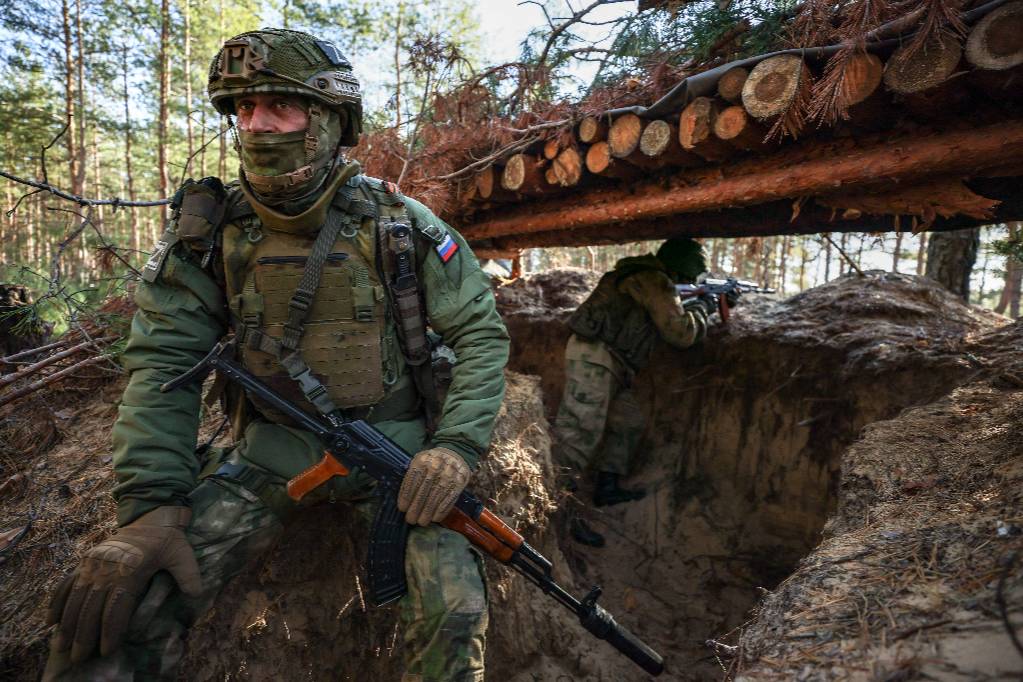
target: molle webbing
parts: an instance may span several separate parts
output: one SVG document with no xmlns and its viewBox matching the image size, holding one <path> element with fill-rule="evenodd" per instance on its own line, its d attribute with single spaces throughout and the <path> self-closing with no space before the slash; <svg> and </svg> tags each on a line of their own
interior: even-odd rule
<svg viewBox="0 0 1023 682">
<path fill-rule="evenodd" d="M 289 310 L 288 318 L 282 340 L 282 344 L 291 351 L 297 351 L 304 328 L 304 324 L 321 278 L 325 262 L 340 232 L 343 222 L 343 216 L 338 210 L 333 209 L 329 211 L 326 223 L 318 234 L 306 263 L 302 277 L 296 290 L 288 304 Z"/>
</svg>

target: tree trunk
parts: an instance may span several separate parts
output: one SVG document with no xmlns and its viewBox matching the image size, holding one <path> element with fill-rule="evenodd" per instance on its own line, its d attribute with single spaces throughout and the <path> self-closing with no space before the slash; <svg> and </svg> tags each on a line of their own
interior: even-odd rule
<svg viewBox="0 0 1023 682">
<path fill-rule="evenodd" d="M 65 141 L 68 157 L 69 179 L 68 183 L 74 193 L 75 182 L 78 177 L 78 157 L 75 142 L 76 133 L 74 82 L 73 46 L 71 32 L 70 8 L 67 0 L 62 0 L 63 37 L 64 41 L 65 108 L 66 120 L 68 125 L 65 135 Z"/>
<path fill-rule="evenodd" d="M 922 232 L 920 235 L 920 241 L 917 254 L 916 273 L 919 276 L 924 276 L 924 271 L 925 257 L 927 245 L 927 238 L 928 232 Z"/>
<path fill-rule="evenodd" d="M 899 273 L 899 262 L 901 254 L 903 236 L 903 232 L 897 232 L 893 255 L 892 268 L 893 273 Z"/>
<path fill-rule="evenodd" d="M 169 57 L 170 43 L 170 17 L 169 0 L 161 0 L 161 22 L 159 55 L 158 59 L 159 93 L 157 128 L 159 197 L 169 197 L 168 149 L 168 103 L 170 84 L 170 61 Z M 165 204 L 160 210 L 161 223 L 167 219 L 167 208 Z M 153 234 L 152 238 L 154 243 L 158 235 Z"/>
<path fill-rule="evenodd" d="M 927 250 L 926 276 L 938 282 L 947 289 L 969 302 L 969 285 L 970 275 L 976 259 L 980 241 L 978 228 L 971 229 L 931 233 Z"/>
<path fill-rule="evenodd" d="M 183 41 L 183 61 L 185 94 L 184 92 L 186 121 L 187 153 L 186 171 L 192 161 L 194 153 L 194 136 L 192 114 L 192 93 L 190 48 L 192 39 L 190 21 L 190 8 L 191 0 L 182 0 L 184 32 Z"/>
<path fill-rule="evenodd" d="M 1023 289 L 1023 264 L 1011 256 L 1007 256 L 1006 262 L 1004 284 L 999 301 L 994 310 L 1000 314 L 1005 314 L 1007 310 L 1010 317 L 1017 319 L 1020 315 L 1020 307 L 1021 289 Z M 1017 222 L 1008 224 L 1010 240 L 1018 240 L 1022 223 Z"/>
<path fill-rule="evenodd" d="M 130 101 L 128 83 L 128 65 L 127 56 L 129 47 L 123 44 L 122 49 L 122 92 L 124 115 L 124 155 L 125 169 L 128 197 L 132 202 L 137 201 L 134 180 L 132 157 L 133 130 L 130 109 Z M 130 231 L 131 247 L 136 255 L 141 249 L 141 231 L 136 207 L 127 208 L 130 218 Z"/>
<path fill-rule="evenodd" d="M 72 193 L 81 195 L 84 191 L 86 175 L 86 107 L 84 77 L 85 50 L 82 29 L 81 0 L 75 0 L 76 24 L 77 60 L 76 68 L 77 74 L 77 94 L 79 114 L 77 124 L 78 131 L 77 138 L 77 146 L 78 160 L 76 169 L 78 173 L 72 186 Z"/>
</svg>

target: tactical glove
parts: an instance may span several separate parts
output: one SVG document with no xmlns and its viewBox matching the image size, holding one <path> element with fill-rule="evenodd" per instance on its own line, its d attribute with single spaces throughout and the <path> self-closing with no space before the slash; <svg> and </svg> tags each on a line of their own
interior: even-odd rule
<svg viewBox="0 0 1023 682">
<path fill-rule="evenodd" d="M 406 513 L 407 523 L 423 526 L 442 521 L 452 509 L 457 498 L 468 482 L 471 472 L 468 465 L 457 453 L 442 447 L 437 447 L 420 452 L 414 457 L 404 478 L 398 494 L 398 509 Z"/>
<path fill-rule="evenodd" d="M 71 661 L 76 664 L 93 656 L 98 642 L 100 655 L 107 656 L 119 646 L 138 603 L 154 574 L 161 570 L 169 571 L 186 595 L 197 596 L 202 590 L 202 580 L 193 550 L 183 533 L 191 518 L 191 510 L 185 507 L 163 506 L 153 510 L 120 529 L 112 536 L 87 552 L 77 570 L 65 578 L 54 594 L 48 611 L 48 623 L 57 624 L 56 645 L 59 650 L 71 649 Z"/>
</svg>

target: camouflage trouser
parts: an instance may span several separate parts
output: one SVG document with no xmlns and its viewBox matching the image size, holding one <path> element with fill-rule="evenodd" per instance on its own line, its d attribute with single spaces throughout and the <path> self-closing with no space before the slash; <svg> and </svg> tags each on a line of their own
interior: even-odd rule
<svg viewBox="0 0 1023 682">
<path fill-rule="evenodd" d="M 151 590 L 136 613 L 124 645 L 112 655 L 71 667 L 67 652 L 51 651 L 44 680 L 76 681 L 175 680 L 188 626 L 210 608 L 224 584 L 272 546 L 284 529 L 278 514 L 269 509 L 268 502 L 280 510 L 290 503 L 282 489 L 289 477 L 276 474 L 302 471 L 302 460 L 318 459 L 322 450 L 309 433 L 259 422 L 246 429 L 246 436 L 230 455 L 229 462 L 252 468 L 252 460 L 263 462 L 268 454 L 290 444 L 289 453 L 298 455 L 278 472 L 256 467 L 272 485 L 262 487 L 257 494 L 231 477 L 217 475 L 204 479 L 190 495 L 193 514 L 187 533 L 203 576 L 203 594 L 190 600 L 175 589 L 169 579 Z M 408 534 L 406 561 L 407 594 L 399 603 L 404 635 L 405 672 L 402 682 L 482 682 L 487 612 L 484 582 L 477 561 L 463 536 L 440 526 L 413 527 Z M 367 520 L 372 517 L 376 503 L 372 495 L 373 482 L 364 475 L 354 475 L 328 483 L 333 499 L 352 502 Z M 425 433 L 415 421 L 376 425 L 412 452 L 420 448 Z M 307 497 L 327 497 L 321 488 Z"/>
<path fill-rule="evenodd" d="M 623 475 L 628 473 L 630 459 L 638 444 L 645 426 L 645 418 L 629 386 L 631 370 L 618 360 L 602 342 L 584 339 L 573 334 L 569 339 L 566 348 L 566 381 L 562 400 L 555 423 L 555 432 L 561 453 L 567 461 L 560 463 L 581 471 L 589 468 Z"/>
</svg>

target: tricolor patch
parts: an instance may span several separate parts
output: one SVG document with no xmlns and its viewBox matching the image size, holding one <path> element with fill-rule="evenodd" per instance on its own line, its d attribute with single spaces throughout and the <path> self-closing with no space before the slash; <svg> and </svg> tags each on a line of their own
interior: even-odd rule
<svg viewBox="0 0 1023 682">
<path fill-rule="evenodd" d="M 443 239 L 435 248 L 441 259 L 446 264 L 457 252 L 459 247 L 456 241 L 452 238 L 450 234 L 445 234 Z"/>
</svg>

